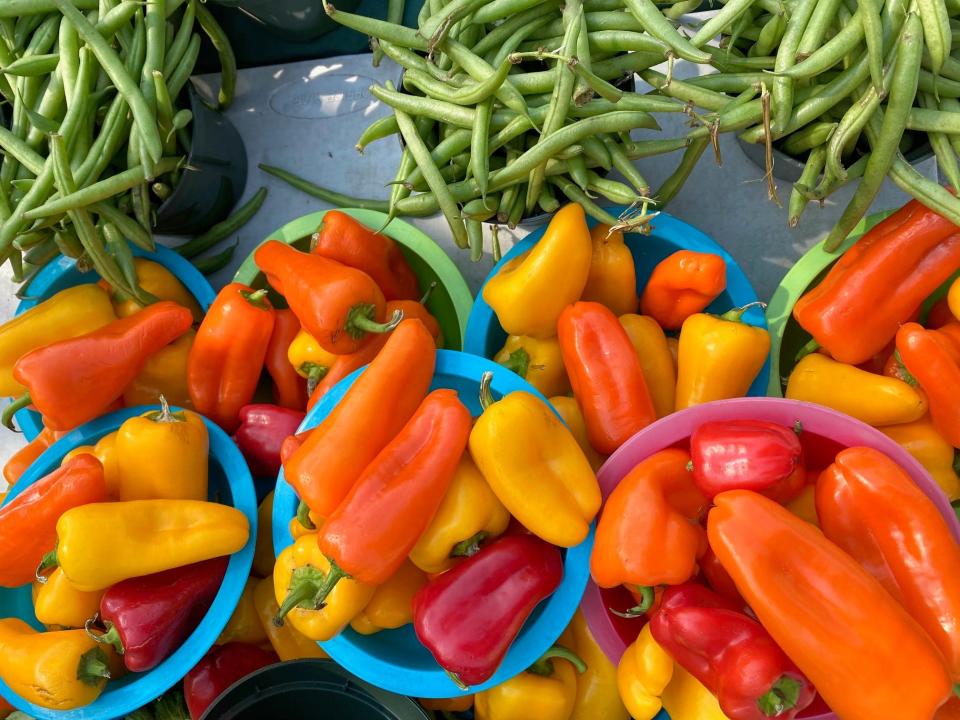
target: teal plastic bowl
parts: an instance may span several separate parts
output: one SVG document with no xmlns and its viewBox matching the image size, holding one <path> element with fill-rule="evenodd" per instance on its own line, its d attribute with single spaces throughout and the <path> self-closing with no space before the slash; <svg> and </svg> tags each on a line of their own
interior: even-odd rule
<svg viewBox="0 0 960 720">
<path fill-rule="evenodd" d="M 209 433 L 210 455 L 209 475 L 210 496 L 243 512 L 250 525 L 250 537 L 244 548 L 231 556 L 222 585 L 205 617 L 190 636 L 174 653 L 155 668 L 145 673 L 130 673 L 117 680 L 108 682 L 104 691 L 96 701 L 84 707 L 63 711 L 46 709 L 28 702 L 12 691 L 6 683 L 0 681 L 0 695 L 17 709 L 38 720 L 105 720 L 124 717 L 162 695 L 195 666 L 216 641 L 237 605 L 251 570 L 257 531 L 257 506 L 252 480 L 247 466 L 239 450 L 228 435 L 217 426 L 204 418 Z M 8 503 L 26 488 L 56 469 L 66 454 L 75 447 L 94 444 L 101 438 L 117 429 L 125 420 L 159 408 L 142 407 L 124 409 L 99 418 L 72 431 L 53 445 L 38 458 L 11 490 L 3 504 Z M 16 617 L 43 631 L 33 612 L 31 584 L 12 589 L 0 588 L 0 617 Z"/>
<path fill-rule="evenodd" d="M 320 644 L 330 657 L 352 674 L 377 687 L 392 692 L 426 698 L 444 698 L 470 694 L 495 686 L 524 671 L 548 650 L 570 622 L 581 600 L 589 575 L 589 559 L 593 543 L 593 528 L 588 538 L 578 546 L 564 550 L 564 575 L 560 587 L 534 610 L 509 650 L 503 662 L 490 680 L 465 692 L 457 687 L 417 638 L 412 625 L 367 636 L 361 635 L 348 628 L 334 639 Z M 480 376 L 487 371 L 493 372 L 492 391 L 496 397 L 522 390 L 535 395 L 546 402 L 546 398 L 517 375 L 490 360 L 459 352 L 439 350 L 431 389 L 453 388 L 475 417 L 481 413 L 478 396 Z M 299 500 L 281 471 L 275 493 L 273 511 L 273 533 L 275 550 L 277 555 L 294 542 L 289 530 L 290 520 L 295 517 Z M 362 368 L 344 379 L 328 392 L 307 416 L 300 430 L 312 429 L 327 416 L 366 368 Z"/>
</svg>

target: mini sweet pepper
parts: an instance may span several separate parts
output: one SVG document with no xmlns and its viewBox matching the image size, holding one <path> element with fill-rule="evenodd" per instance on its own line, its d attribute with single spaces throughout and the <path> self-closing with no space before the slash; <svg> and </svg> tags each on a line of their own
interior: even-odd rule
<svg viewBox="0 0 960 720">
<path fill-rule="evenodd" d="M 257 646 L 240 643 L 231 643 L 224 645 L 214 646 L 195 667 L 188 672 L 184 678 L 184 697 L 192 720 L 200 720 L 204 713 L 217 698 L 232 685 L 253 672 L 277 662 L 277 656 L 271 651 L 265 650 Z"/>
<path fill-rule="evenodd" d="M 575 398 L 565 395 L 563 396 L 554 396 L 549 398 L 550 405 L 556 410 L 581 449 L 595 472 L 600 468 L 606 458 L 594 450 L 587 435 L 586 424 L 581 410 Z"/>
<path fill-rule="evenodd" d="M 301 332 L 300 322 L 290 309 L 279 309 L 274 311 L 274 325 L 267 348 L 264 360 L 264 365 L 272 380 L 273 399 L 276 404 L 282 407 L 300 411 L 305 408 L 308 396 L 307 381 L 299 375 L 296 368 L 289 360 L 290 349 Z"/>
<path fill-rule="evenodd" d="M 58 433 L 44 427 L 34 439 L 12 454 L 3 466 L 3 476 L 8 486 L 13 486 L 39 456 L 58 439 Z"/>
<path fill-rule="evenodd" d="M 295 628 L 292 622 L 279 626 L 272 621 L 279 609 L 275 596 L 273 577 L 265 577 L 256 583 L 253 596 L 255 606 L 261 626 L 271 646 L 281 661 L 315 658 L 320 659 L 328 657 L 316 641 L 309 639 Z"/>
<path fill-rule="evenodd" d="M 225 627 L 215 643 L 222 645 L 231 642 L 238 642 L 258 645 L 268 642 L 268 637 L 260 622 L 254 598 L 255 587 L 258 582 L 257 578 L 249 577 L 240 598 Z"/>
<path fill-rule="evenodd" d="M 412 622 L 412 602 L 415 595 L 427 582 L 426 574 L 407 560 L 395 574 L 383 584 L 378 586 L 369 603 L 351 622 L 351 627 L 357 632 L 364 635 L 374 634 L 382 630 L 399 628 Z"/>
<path fill-rule="evenodd" d="M 255 478 L 275 478 L 280 471 L 281 463 L 280 451 L 284 440 L 295 433 L 306 415 L 301 411 L 268 404 L 253 404 L 243 406 L 238 414 L 240 425 L 235 432 L 233 437 L 244 456 Z"/>
<path fill-rule="evenodd" d="M 951 501 L 960 498 L 960 480 L 954 467 L 955 452 L 953 447 L 936 429 L 928 416 L 914 422 L 882 427 L 881 431 L 900 445 L 923 465 Z"/>
<path fill-rule="evenodd" d="M 606 306 L 617 316 L 636 312 L 638 304 L 636 270 L 632 254 L 629 248 L 625 245 L 623 232 L 619 230 L 612 231 L 609 225 L 599 224 L 591 229 L 592 254 L 587 281 L 582 293 L 580 300 L 597 302 Z"/>
<path fill-rule="evenodd" d="M 308 396 L 312 394 L 318 384 L 328 373 L 340 356 L 325 350 L 313 336 L 301 328 L 287 347 L 287 361 L 299 376 L 307 381 Z"/>
<path fill-rule="evenodd" d="M 524 336 L 508 336 L 504 346 L 494 355 L 494 360 L 521 376 L 546 396 L 566 394 L 571 389 L 564 365 L 559 343 L 556 337 L 541 339 Z"/>
<path fill-rule="evenodd" d="M 897 332 L 896 338 L 897 352 L 906 369 L 923 390 L 928 399 L 930 415 L 934 425 L 942 436 L 955 447 L 960 447 L 960 364 L 952 354 L 945 340 L 933 331 L 926 330 L 916 323 L 905 323 Z"/>
<path fill-rule="evenodd" d="M 102 592 L 83 592 L 76 589 L 66 578 L 61 569 L 57 568 L 45 578 L 45 582 L 35 581 L 34 614 L 40 622 L 49 628 L 83 628 L 86 622 L 98 612 Z"/>
<path fill-rule="evenodd" d="M 585 663 L 571 650 L 557 645 L 549 649 L 540 659 L 524 672 L 493 688 L 475 694 L 475 717 L 479 720 L 525 720 L 534 716 L 540 720 L 567 720 L 572 716 L 577 694 L 577 674 L 587 671 Z"/>
<path fill-rule="evenodd" d="M 642 314 L 652 316 L 664 330 L 678 330 L 689 316 L 700 313 L 726 289 L 726 263 L 720 255 L 686 250 L 679 250 L 658 263 L 647 282 L 640 300 Z"/>
<path fill-rule="evenodd" d="M 204 313 L 196 299 L 172 272 L 161 264 L 144 258 L 136 257 L 133 261 L 139 287 L 148 294 L 160 300 L 170 300 L 190 310 L 196 323 L 202 322 Z M 135 300 L 117 292 L 111 291 L 111 299 L 117 317 L 129 317 L 144 308 Z M 109 284 L 102 280 L 98 283 L 107 290 L 111 290 Z"/>
<path fill-rule="evenodd" d="M 648 623 L 640 632 L 637 640 L 627 647 L 619 662 L 617 669 L 617 680 L 620 696 L 630 715 L 633 720 L 653 720 L 659 713 L 663 706 L 661 697 L 673 677 L 674 671 L 674 660 L 654 639 Z"/>
<path fill-rule="evenodd" d="M 633 346 L 639 360 L 645 381 L 655 408 L 657 418 L 661 418 L 673 412 L 675 399 L 676 373 L 674 361 L 663 330 L 654 318 L 646 315 L 626 314 L 620 316 L 619 320 Z"/>
<path fill-rule="evenodd" d="M 158 351 L 147 360 L 138 374 L 123 392 L 123 400 L 126 406 L 155 405 L 162 394 L 171 405 L 187 409 L 193 409 L 187 381 L 187 370 L 189 357 L 196 335 L 193 330 L 188 330 L 184 335 Z"/>
<path fill-rule="evenodd" d="M 617 668 L 610 660 L 595 639 L 589 628 L 582 611 L 578 609 L 567 629 L 573 644 L 571 648 L 584 663 L 586 667 L 578 676 L 576 698 L 570 720 L 594 720 L 598 718 L 605 720 L 629 720 L 629 715 L 618 693 Z"/>
</svg>

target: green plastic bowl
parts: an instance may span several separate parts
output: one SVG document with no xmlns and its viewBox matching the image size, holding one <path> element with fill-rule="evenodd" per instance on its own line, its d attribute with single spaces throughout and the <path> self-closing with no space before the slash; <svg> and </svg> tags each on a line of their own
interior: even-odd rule
<svg viewBox="0 0 960 720">
<path fill-rule="evenodd" d="M 468 317 L 473 303 L 473 297 L 460 271 L 439 245 L 417 228 L 399 219 L 394 219 L 383 232 L 398 243 L 424 291 L 433 282 L 437 283 L 426 304 L 427 308 L 438 321 L 441 328 L 446 349 L 461 350 Z M 321 211 L 300 217 L 270 234 L 267 239 L 278 240 L 305 251 L 309 250 L 310 238 L 320 225 L 327 211 Z M 270 288 L 254 260 L 255 250 L 247 256 L 234 277 L 234 281 L 256 288 Z M 338 209 L 374 229 L 384 226 L 387 217 L 384 213 L 361 209 Z M 282 297 L 270 289 L 269 297 L 276 306 L 286 307 Z"/>
</svg>

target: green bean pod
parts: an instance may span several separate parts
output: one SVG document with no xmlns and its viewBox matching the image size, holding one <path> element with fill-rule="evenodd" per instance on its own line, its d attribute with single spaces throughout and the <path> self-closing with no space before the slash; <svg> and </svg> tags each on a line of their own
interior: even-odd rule
<svg viewBox="0 0 960 720">
<path fill-rule="evenodd" d="M 237 64 L 235 55 L 228 38 L 210 11 L 209 11 L 202 2 L 196 4 L 196 18 L 217 52 L 221 67 L 221 84 L 218 94 L 218 105 L 221 110 L 225 110 L 232 104 L 235 94 L 237 74 Z"/>
<path fill-rule="evenodd" d="M 386 213 L 390 208 L 386 201 L 357 198 L 326 189 L 280 168 L 260 163 L 258 167 L 263 171 L 278 178 L 289 185 L 305 193 L 338 207 L 350 207 L 374 210 Z"/>
<path fill-rule="evenodd" d="M 216 255 L 195 259 L 192 262 L 195 268 L 205 275 L 209 275 L 217 272 L 227 266 L 232 259 L 239 244 L 239 240 Z"/>
<path fill-rule="evenodd" d="M 710 63 L 710 55 L 696 47 L 680 33 L 660 11 L 652 0 L 624 0 L 626 7 L 641 24 L 648 33 L 670 46 L 679 57 L 694 63 Z"/>
<path fill-rule="evenodd" d="M 211 248 L 220 242 L 236 233 L 252 219 L 263 205 L 269 190 L 265 187 L 260 187 L 254 194 L 248 202 L 238 208 L 229 216 L 192 240 L 176 248 L 177 252 L 183 257 L 192 258 Z"/>
<path fill-rule="evenodd" d="M 808 203 L 808 199 L 801 193 L 801 186 L 812 187 L 819 177 L 824 167 L 826 152 L 826 147 L 821 145 L 811 150 L 800 177 L 793 187 L 788 203 L 788 227 L 793 228 L 799 224 L 800 218 Z"/>
</svg>

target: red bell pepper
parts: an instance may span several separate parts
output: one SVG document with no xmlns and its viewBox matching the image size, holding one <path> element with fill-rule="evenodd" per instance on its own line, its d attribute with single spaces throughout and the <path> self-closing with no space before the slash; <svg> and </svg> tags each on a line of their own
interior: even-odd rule
<svg viewBox="0 0 960 720">
<path fill-rule="evenodd" d="M 742 606 L 702 586 L 693 583 L 667 588 L 650 623 L 652 636 L 675 660 L 717 696 L 722 710 L 731 720 L 765 720 L 769 718 L 791 720 L 814 701 L 816 692 L 811 683 L 773 640 L 760 623 L 742 612 Z"/>
<path fill-rule="evenodd" d="M 534 536 L 518 534 L 503 536 L 451 570 L 433 579 L 416 594 L 413 603 L 414 628 L 419 640 L 459 685 L 468 686 L 482 684 L 495 673 L 510 646 L 534 608 L 557 589 L 563 577 L 563 565 L 559 549 Z"/>
<path fill-rule="evenodd" d="M 146 576 L 125 580 L 109 588 L 101 599 L 99 617 L 106 630 L 105 634 L 95 634 L 92 630 L 93 620 L 87 623 L 87 632 L 99 642 L 111 644 L 123 658 L 126 668 L 133 672 L 144 672 L 157 666 L 179 647 L 201 621 L 209 609 L 222 583 L 228 564 L 228 557 L 222 557 Z"/>
<path fill-rule="evenodd" d="M 256 646 L 242 643 L 229 643 L 215 646 L 207 654 L 184 678 L 184 694 L 190 714 L 191 720 L 198 720 L 213 702 L 226 690 L 236 682 L 262 668 L 280 662 L 276 654 Z"/>
<path fill-rule="evenodd" d="M 286 439 L 294 434 L 305 417 L 305 412 L 269 404 L 253 404 L 244 406 L 239 413 L 240 425 L 233 437 L 245 458 L 254 477 L 263 478 L 275 478 L 280 471 L 281 463 L 281 450 Z"/>
<path fill-rule="evenodd" d="M 695 429 L 690 439 L 693 479 L 700 491 L 709 499 L 726 490 L 741 489 L 756 491 L 782 503 L 788 502 L 799 494 L 806 482 L 806 472 L 803 461 L 803 450 L 796 431 L 775 423 L 755 420 L 730 420 L 704 423 Z"/>
<path fill-rule="evenodd" d="M 909 373 L 925 392 L 928 398 L 931 418 L 939 433 L 955 447 L 960 447 L 960 366 L 952 354 L 952 343 L 936 331 L 926 330 L 916 323 L 906 323 L 897 332 L 896 339 L 899 358 Z"/>
<path fill-rule="evenodd" d="M 298 374 L 288 358 L 288 348 L 301 329 L 300 323 L 293 311 L 288 309 L 279 309 L 274 312 L 274 325 L 264 360 L 264 365 L 273 380 L 273 399 L 278 406 L 295 410 L 304 410 L 307 400 L 307 380 Z"/>
</svg>

